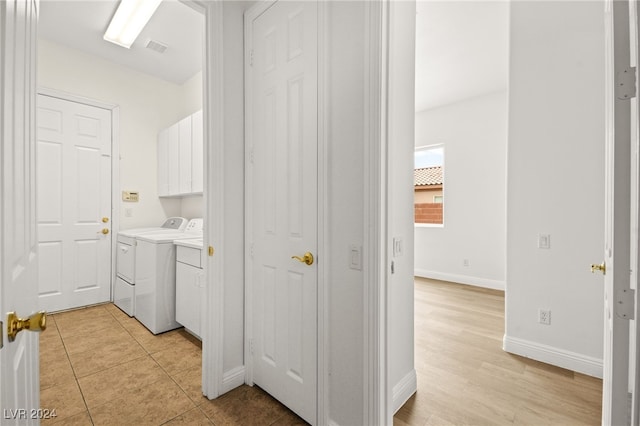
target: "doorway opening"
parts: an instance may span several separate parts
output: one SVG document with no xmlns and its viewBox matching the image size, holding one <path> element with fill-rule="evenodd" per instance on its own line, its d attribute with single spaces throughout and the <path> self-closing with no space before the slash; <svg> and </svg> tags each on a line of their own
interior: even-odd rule
<svg viewBox="0 0 640 426">
<path fill-rule="evenodd" d="M 53 1 L 40 4 L 37 83 L 44 93 L 58 93 L 81 102 L 106 105 L 120 111 L 115 117 L 114 150 L 109 153 L 113 159 L 114 172 L 110 182 L 101 181 L 104 187 L 111 186 L 108 204 L 96 220 L 100 227 L 91 238 L 110 239 L 107 258 L 109 271 L 106 297 L 85 304 L 57 305 L 49 311 L 61 311 L 113 300 L 112 287 L 116 281 L 116 235 L 122 230 L 146 227 L 159 227 L 168 217 L 205 218 L 203 181 L 206 168 L 201 143 L 199 151 L 188 146 L 189 156 L 184 155 L 177 169 L 183 172 L 174 179 L 181 179 L 179 192 L 167 194 L 161 191 L 158 178 L 163 174 L 163 163 L 159 161 L 158 138 L 161 131 L 198 113 L 201 120 L 205 98 L 203 79 L 207 67 L 204 60 L 205 22 L 205 7 L 194 2 L 163 1 L 130 49 L 110 44 L 102 39 L 102 35 L 120 2 L 81 2 Z M 198 279 L 187 291 L 191 295 L 204 291 L 204 279 Z M 188 129 L 202 138 L 204 126 L 201 121 Z M 51 267 L 62 265 L 62 260 L 41 258 Z M 199 187 L 191 171 L 197 165 L 200 171 Z M 95 169 L 79 157 L 76 162 L 90 170 Z M 58 200 L 63 204 L 68 193 L 62 193 Z M 78 274 L 72 265 L 66 275 Z M 40 274 L 44 283 L 49 274 Z M 83 199 L 88 195 L 86 191 L 78 195 Z M 39 162 L 53 161 L 50 156 Z M 197 308 L 204 297 L 199 295 Z M 49 288 L 40 293 L 52 293 Z"/>
</svg>

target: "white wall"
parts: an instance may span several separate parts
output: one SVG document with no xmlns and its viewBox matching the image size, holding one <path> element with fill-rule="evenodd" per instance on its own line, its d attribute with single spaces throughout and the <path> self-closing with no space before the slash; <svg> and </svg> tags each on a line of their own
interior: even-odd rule
<svg viewBox="0 0 640 426">
<path fill-rule="evenodd" d="M 389 414 L 399 409 L 417 389 L 417 382 L 414 359 L 414 276 L 413 178 L 414 150 L 411 142 L 414 138 L 415 72 L 415 4 L 411 2 L 392 2 L 390 15 L 389 80 L 389 156 L 388 231 L 391 238 L 388 242 L 387 253 L 393 253 L 393 238 L 400 240 L 403 252 L 392 256 L 395 271 L 388 277 L 388 344 L 387 348 L 388 382 L 392 406 Z"/>
<path fill-rule="evenodd" d="M 120 188 L 114 188 L 118 193 L 122 190 L 140 191 L 139 203 L 121 203 L 120 216 L 120 229 L 159 224 L 167 217 L 182 215 L 185 210 L 189 217 L 202 216 L 202 200 L 190 199 L 184 208 L 182 199 L 157 198 L 157 135 L 160 129 L 167 127 L 201 107 L 201 75 L 196 75 L 183 86 L 174 84 L 104 60 L 95 56 L 39 38 L 37 85 L 120 106 Z M 125 217 L 125 209 L 131 209 L 132 217 Z M 198 100 L 198 76 L 200 76 L 200 95 Z"/>
<path fill-rule="evenodd" d="M 254 3 L 241 1 L 225 1 L 223 5 L 224 23 L 223 35 L 224 45 L 224 157 L 225 164 L 224 173 L 224 247 L 225 253 L 224 284 L 224 338 L 223 371 L 228 373 L 244 365 L 244 148 L 244 34 L 243 13 Z"/>
<path fill-rule="evenodd" d="M 417 276 L 440 279 L 491 288 L 504 289 L 506 263 L 506 161 L 507 139 L 507 91 L 500 91 L 437 108 L 422 111 L 415 114 L 415 147 L 444 143 L 444 227 L 415 226 L 415 272 Z M 468 266 L 464 266 L 463 259 L 468 259 Z"/>
<path fill-rule="evenodd" d="M 603 5 L 599 2 L 531 2 L 511 3 L 510 92 L 508 174 L 507 281 L 505 350 L 594 375 L 601 374 L 603 323 L 603 278 L 590 273 L 589 266 L 603 258 L 604 210 L 604 51 Z M 537 249 L 537 236 L 540 232 L 551 234 L 551 250 Z M 551 325 L 537 324 L 538 308 L 551 309 Z"/>
</svg>

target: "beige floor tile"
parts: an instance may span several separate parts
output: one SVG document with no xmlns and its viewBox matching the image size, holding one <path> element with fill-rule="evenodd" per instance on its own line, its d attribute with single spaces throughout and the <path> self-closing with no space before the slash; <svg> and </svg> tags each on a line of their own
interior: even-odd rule
<svg viewBox="0 0 640 426">
<path fill-rule="evenodd" d="M 132 339 L 112 343 L 107 346 L 101 345 L 83 352 L 69 354 L 70 361 L 76 375 L 79 378 L 122 364 L 126 362 L 146 356 L 146 352 Z"/>
<path fill-rule="evenodd" d="M 40 357 L 40 388 L 41 390 L 75 380 L 76 379 L 66 352 L 62 349 L 51 350 L 49 349 L 42 350 L 41 348 Z"/>
<path fill-rule="evenodd" d="M 182 372 L 201 365 L 202 363 L 202 357 L 201 350 L 196 347 L 187 341 L 185 341 L 175 344 L 170 348 L 151 354 L 151 355 L 166 372 L 172 376 L 177 373 Z"/>
<path fill-rule="evenodd" d="M 84 412 L 77 414 L 67 418 L 61 419 L 54 419 L 48 424 L 52 424 L 68 426 L 93 426 L 93 422 L 92 422 L 90 417 L 88 411 L 84 411 Z"/>
<path fill-rule="evenodd" d="M 106 321 L 111 326 L 96 330 L 87 330 L 80 328 L 74 332 L 69 332 L 61 336 L 66 349 L 70 354 L 85 351 L 100 346 L 106 346 L 116 342 L 127 340 L 133 340 L 123 327 L 113 317 L 109 317 Z"/>
<path fill-rule="evenodd" d="M 215 400 L 207 400 L 199 406 L 207 416 L 216 426 L 227 425 L 244 425 L 248 424 L 265 425 L 270 425 L 282 418 L 289 411 L 282 405 L 265 392 L 256 387 L 251 387 L 244 385 Z"/>
<path fill-rule="evenodd" d="M 309 424 L 294 413 L 287 410 L 287 412 L 281 417 L 271 424 L 271 426 L 304 426 Z"/>
<path fill-rule="evenodd" d="M 68 334 L 77 333 L 79 330 L 90 331 L 98 330 L 109 326 L 104 322 L 114 318 L 105 307 L 105 305 L 96 306 L 55 314 L 54 318 L 61 335 L 64 337 Z"/>
<path fill-rule="evenodd" d="M 208 426 L 213 424 L 200 409 L 201 408 L 196 407 L 177 417 L 164 424 L 164 425 L 179 426 L 177 425 L 200 426 Z"/>
<path fill-rule="evenodd" d="M 160 425 L 196 407 L 175 382 L 167 376 L 159 381 L 143 387 L 136 393 L 112 400 L 105 404 L 89 409 L 94 425 Z"/>
<path fill-rule="evenodd" d="M 186 343 L 190 342 L 188 333 L 182 330 L 175 330 L 157 335 L 153 335 L 146 327 L 136 321 L 135 324 L 126 324 L 124 326 L 146 351 L 151 354 L 174 347 L 176 345 L 184 345 L 185 348 L 190 346 Z"/>
<path fill-rule="evenodd" d="M 48 388 L 41 391 L 41 395 L 40 408 L 49 411 L 55 410 L 57 417 L 49 419 L 43 419 L 42 424 L 51 424 L 55 422 L 60 422 L 83 412 L 87 409 L 84 403 L 80 390 L 76 381 L 70 382 Z"/>
<path fill-rule="evenodd" d="M 106 403 L 112 400 L 120 398 L 127 398 L 138 392 L 142 388 L 150 385 L 168 376 L 148 355 L 99 372 L 83 377 L 78 380 L 79 384 L 87 405 L 90 409 Z"/>
<path fill-rule="evenodd" d="M 174 374 L 172 377 L 178 384 L 192 401 L 198 405 L 206 400 L 202 393 L 202 369 L 200 365 Z"/>
</svg>

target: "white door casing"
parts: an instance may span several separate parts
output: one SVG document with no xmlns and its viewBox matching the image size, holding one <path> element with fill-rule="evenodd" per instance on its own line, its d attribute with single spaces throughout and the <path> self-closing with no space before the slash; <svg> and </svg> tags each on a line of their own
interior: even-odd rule
<svg viewBox="0 0 640 426">
<path fill-rule="evenodd" d="M 30 315 L 38 309 L 37 286 L 37 259 L 35 139 L 36 89 L 35 85 L 36 31 L 38 8 L 38 0 L 9 0 L 0 2 L 0 90 L 2 105 L 0 109 L 0 196 L 0 316 L 3 347 L 0 351 L 0 406 L 3 410 L 0 424 L 38 424 L 39 394 L 39 339 L 37 333 L 19 332 L 15 341 L 9 342 L 6 333 L 6 312 L 15 311 L 21 318 Z"/>
<path fill-rule="evenodd" d="M 41 307 L 51 312 L 105 302 L 110 299 L 111 280 L 112 178 L 112 110 L 41 94 L 37 101 L 38 204 L 39 266 L 40 270 L 39 293 Z"/>
<path fill-rule="evenodd" d="M 310 265 L 291 258 L 309 252 L 317 255 L 318 239 L 318 215 L 317 16 L 317 2 L 279 2 L 260 3 L 248 12 L 245 19 L 251 37 L 246 40 L 250 61 L 247 71 L 247 147 L 249 154 L 247 169 L 247 218 L 249 246 L 247 258 L 248 284 L 251 294 L 250 310 L 253 319 L 249 326 L 252 376 L 249 381 L 259 385 L 307 421 L 314 424 L 317 417 L 317 292 L 318 280 L 317 259 Z"/>
<path fill-rule="evenodd" d="M 629 425 L 629 322 L 633 317 L 633 293 L 630 287 L 630 241 L 631 149 L 631 112 L 630 99 L 635 96 L 635 77 L 621 85 L 625 75 L 633 75 L 630 66 L 630 52 L 629 1 L 606 1 L 605 10 L 606 85 L 605 94 L 606 121 L 605 160 L 605 233 L 604 264 L 606 269 L 604 277 L 604 322 L 603 391 L 602 424 Z"/>
</svg>

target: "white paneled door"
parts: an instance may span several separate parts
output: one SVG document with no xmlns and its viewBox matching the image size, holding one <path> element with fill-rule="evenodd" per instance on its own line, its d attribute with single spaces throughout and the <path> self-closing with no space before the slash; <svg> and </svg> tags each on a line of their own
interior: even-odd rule
<svg viewBox="0 0 640 426">
<path fill-rule="evenodd" d="M 51 312 L 110 301 L 111 273 L 111 158 L 112 134 L 111 111 L 80 103 L 40 94 L 37 103 L 37 159 L 38 192 L 39 279 L 38 289 L 41 308 Z"/>
<path fill-rule="evenodd" d="M 261 3 L 249 13 L 247 19 L 251 35 L 247 48 L 252 59 L 247 79 L 249 95 L 249 129 L 250 135 L 249 200 L 251 247 L 249 258 L 252 292 L 252 354 L 253 381 L 311 424 L 316 422 L 317 386 L 317 260 L 310 257 L 317 253 L 318 205 L 317 152 L 317 3 L 309 1 L 297 2 L 280 1 L 267 4 Z"/>
<path fill-rule="evenodd" d="M 8 0 L 0 2 L 0 129 L 0 328 L 0 406 L 0 425 L 36 425 L 45 413 L 39 410 L 39 341 L 37 333 L 22 331 L 13 339 L 9 339 L 7 331 L 7 313 L 12 311 L 22 318 L 28 317 L 38 310 L 37 289 L 37 246 L 35 176 L 35 79 L 37 0 Z"/>
<path fill-rule="evenodd" d="M 637 208 L 631 210 L 632 178 L 631 167 L 637 142 L 637 117 L 632 118 L 632 111 L 639 111 L 631 105 L 637 105 L 636 78 L 631 62 L 638 49 L 637 34 L 634 28 L 637 21 L 635 7 L 630 8 L 632 2 L 619 0 L 605 2 L 606 72 L 605 187 L 605 235 L 604 262 L 599 265 L 593 265 L 591 269 L 604 273 L 604 333 L 602 425 L 621 425 L 638 424 L 638 388 L 637 375 L 634 383 L 629 381 L 630 363 L 636 364 L 638 345 L 630 352 L 630 332 L 636 334 L 635 322 L 632 322 L 636 308 L 630 277 L 631 227 L 631 211 L 638 212 Z M 637 191 L 637 184 L 632 187 Z"/>
</svg>

